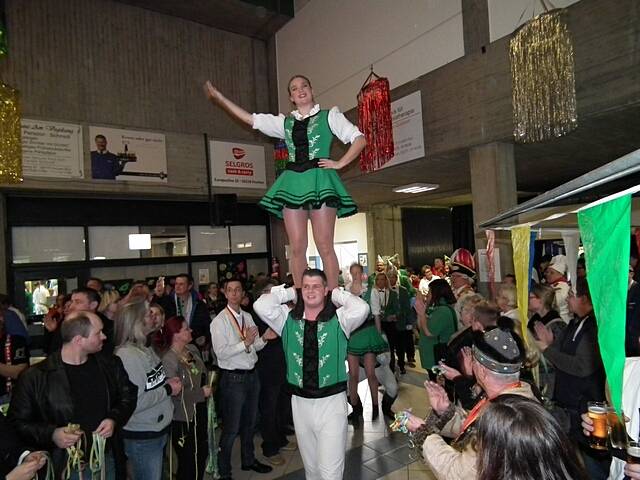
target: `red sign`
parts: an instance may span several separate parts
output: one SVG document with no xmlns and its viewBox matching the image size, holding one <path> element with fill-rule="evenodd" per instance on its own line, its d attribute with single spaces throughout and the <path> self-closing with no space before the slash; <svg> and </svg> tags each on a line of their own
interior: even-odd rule
<svg viewBox="0 0 640 480">
<path fill-rule="evenodd" d="M 234 158 L 238 159 L 238 160 L 244 157 L 246 154 L 245 150 L 241 148 L 237 147 L 233 147 L 232 150 L 232 151 Z"/>
</svg>

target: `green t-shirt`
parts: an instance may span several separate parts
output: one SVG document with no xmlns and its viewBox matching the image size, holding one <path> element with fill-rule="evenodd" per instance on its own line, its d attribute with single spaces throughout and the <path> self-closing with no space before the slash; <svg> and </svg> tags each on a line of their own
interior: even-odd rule
<svg viewBox="0 0 640 480">
<path fill-rule="evenodd" d="M 429 369 L 434 366 L 436 361 L 434 354 L 434 346 L 438 343 L 447 343 L 457 329 L 457 317 L 454 309 L 447 304 L 445 300 L 440 300 L 440 302 L 429 310 L 427 324 L 428 330 L 433 336 L 429 337 L 420 332 L 419 348 L 422 368 Z"/>
</svg>

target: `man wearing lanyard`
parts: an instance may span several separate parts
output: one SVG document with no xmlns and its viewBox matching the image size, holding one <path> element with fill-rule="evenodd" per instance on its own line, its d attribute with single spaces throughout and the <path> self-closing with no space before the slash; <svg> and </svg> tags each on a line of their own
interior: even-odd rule
<svg viewBox="0 0 640 480">
<path fill-rule="evenodd" d="M 221 370 L 220 391 L 222 400 L 223 427 L 220 441 L 219 464 L 219 472 L 222 479 L 232 479 L 231 456 L 233 444 L 239 433 L 241 438 L 241 470 L 252 470 L 259 473 L 268 473 L 273 469 L 255 460 L 253 439 L 256 423 L 260 385 L 255 366 L 258 359 L 257 352 L 265 346 L 266 341 L 277 338 L 275 333 L 269 328 L 261 338 L 250 314 L 242 310 L 240 305 L 244 292 L 242 281 L 234 278 L 227 281 L 223 290 L 228 302 L 226 307 L 212 321 L 210 327 L 213 350 L 218 360 L 218 365 Z"/>
</svg>

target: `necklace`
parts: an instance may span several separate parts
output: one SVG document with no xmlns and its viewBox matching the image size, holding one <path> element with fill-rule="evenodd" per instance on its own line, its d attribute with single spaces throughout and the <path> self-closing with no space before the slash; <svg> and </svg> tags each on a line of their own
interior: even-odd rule
<svg viewBox="0 0 640 480">
<path fill-rule="evenodd" d="M 179 361 L 183 363 L 183 364 L 192 375 L 197 375 L 200 373 L 200 369 L 197 367 L 195 359 L 190 351 L 183 348 L 183 350 L 179 351 L 172 347 L 170 348 L 176 355 Z"/>
</svg>

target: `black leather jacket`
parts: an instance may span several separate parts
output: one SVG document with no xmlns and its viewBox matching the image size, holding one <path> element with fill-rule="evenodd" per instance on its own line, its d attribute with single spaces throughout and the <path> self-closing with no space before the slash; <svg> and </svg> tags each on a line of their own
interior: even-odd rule
<svg viewBox="0 0 640 480">
<path fill-rule="evenodd" d="M 25 371 L 20 377 L 13 390 L 8 414 L 8 418 L 24 441 L 37 448 L 51 451 L 57 479 L 66 463 L 66 451 L 55 446 L 52 439 L 55 428 L 66 426 L 74 413 L 69 383 L 61 357 L 61 352 L 57 351 L 38 364 Z M 106 417 L 114 420 L 116 424 L 114 435 L 108 442 L 113 451 L 117 467 L 117 478 L 126 478 L 126 471 L 119 469 L 124 454 L 122 440 L 118 434 L 136 408 L 137 398 L 137 388 L 129 379 L 120 359 L 113 355 L 98 353 L 94 356 L 107 384 L 108 410 Z M 91 392 L 87 392 L 87 401 L 91 402 Z"/>
</svg>

